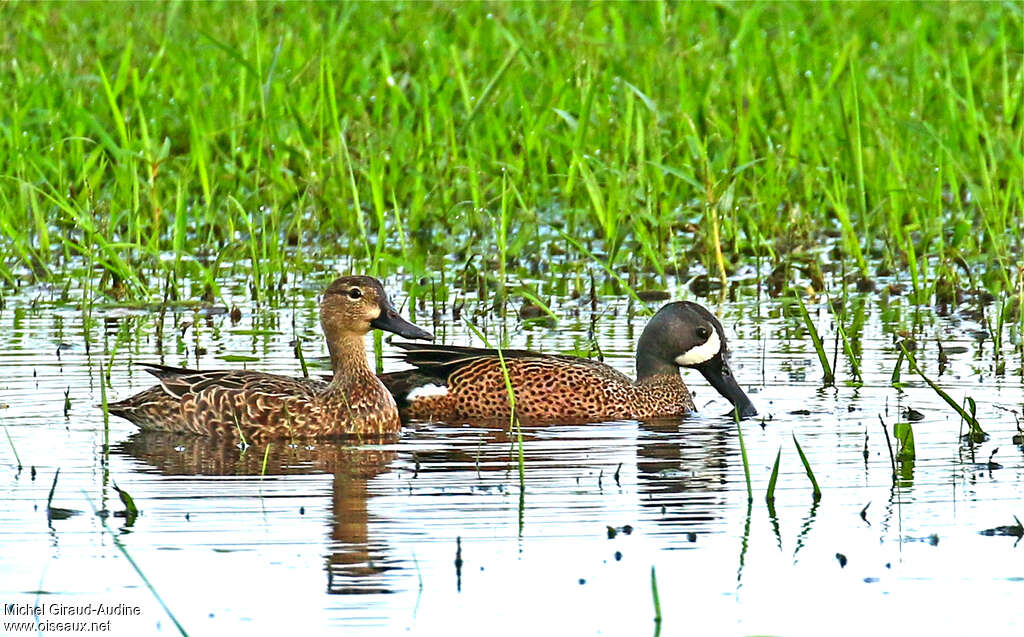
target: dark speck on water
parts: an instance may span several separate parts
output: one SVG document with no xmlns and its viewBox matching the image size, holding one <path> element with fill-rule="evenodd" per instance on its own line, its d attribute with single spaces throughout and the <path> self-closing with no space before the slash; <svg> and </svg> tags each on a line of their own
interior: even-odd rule
<svg viewBox="0 0 1024 637">
<path fill-rule="evenodd" d="M 876 285 L 874 281 L 867 277 L 862 277 L 857 280 L 856 285 L 859 292 L 865 293 L 874 291 Z"/>
<path fill-rule="evenodd" d="M 652 302 L 669 300 L 672 296 L 669 292 L 662 290 L 642 290 L 637 292 L 637 296 L 642 300 L 646 302 Z"/>
<path fill-rule="evenodd" d="M 910 407 L 907 407 L 904 412 L 903 416 L 909 421 L 919 421 L 924 419 L 924 414 Z"/>
<path fill-rule="evenodd" d="M 520 308 L 519 313 L 521 318 L 525 320 L 528 319 L 535 319 L 544 316 L 544 311 L 540 306 L 530 303 L 524 303 Z"/>
</svg>

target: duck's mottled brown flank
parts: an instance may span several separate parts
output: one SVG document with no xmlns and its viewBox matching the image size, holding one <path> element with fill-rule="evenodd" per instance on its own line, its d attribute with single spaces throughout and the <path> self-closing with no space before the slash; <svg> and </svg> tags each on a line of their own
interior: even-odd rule
<svg viewBox="0 0 1024 637">
<path fill-rule="evenodd" d="M 129 398 L 109 405 L 109 413 L 126 418 L 146 430 L 189 432 L 202 435 L 244 436 L 249 442 L 273 439 L 318 438 L 343 436 L 376 439 L 397 434 L 401 427 L 395 400 L 369 368 L 363 344 L 365 334 L 374 328 L 388 330 L 409 338 L 432 338 L 430 334 L 399 317 L 379 282 L 371 277 L 341 277 L 328 286 L 321 304 L 321 322 L 328 342 L 334 376 L 329 383 L 315 379 L 293 378 L 249 371 L 199 371 L 147 364 L 142 365 L 159 380 L 159 384 Z"/>
<path fill-rule="evenodd" d="M 526 422 L 593 422 L 620 419 L 648 419 L 684 415 L 694 410 L 693 400 L 679 373 L 679 367 L 693 367 L 702 373 L 735 407 L 743 418 L 756 415 L 756 410 L 731 375 L 724 332 L 719 321 L 704 308 L 688 301 L 666 304 L 649 322 L 637 346 L 637 382 L 601 362 L 573 356 L 547 355 L 525 350 L 502 350 L 500 359 L 496 350 L 465 347 L 395 343 L 406 350 L 403 358 L 416 369 L 382 375 L 382 380 L 395 395 L 403 414 L 410 418 L 451 421 L 510 417 L 511 407 L 501 362 L 502 358 L 514 392 L 516 416 Z M 423 391 L 433 385 L 434 391 Z"/>
</svg>

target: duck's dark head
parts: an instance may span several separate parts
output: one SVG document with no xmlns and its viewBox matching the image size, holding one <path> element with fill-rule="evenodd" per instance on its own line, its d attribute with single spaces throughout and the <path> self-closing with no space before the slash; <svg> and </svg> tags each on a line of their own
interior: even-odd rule
<svg viewBox="0 0 1024 637">
<path fill-rule="evenodd" d="M 325 291 L 320 308 L 321 323 L 329 341 L 350 334 L 361 336 L 373 329 L 379 329 L 395 333 L 406 338 L 433 340 L 433 335 L 401 317 L 391 303 L 379 280 L 366 276 L 346 276 L 334 280 Z"/>
<path fill-rule="evenodd" d="M 726 339 L 723 328 L 717 318 L 701 305 L 685 301 L 668 303 L 660 309 L 648 323 L 639 340 L 637 352 L 637 375 L 639 380 L 658 374 L 677 374 L 680 367 L 693 368 L 700 372 L 716 390 L 729 400 L 742 418 L 755 416 L 758 412 L 736 381 L 728 364 L 728 352 Z"/>
</svg>

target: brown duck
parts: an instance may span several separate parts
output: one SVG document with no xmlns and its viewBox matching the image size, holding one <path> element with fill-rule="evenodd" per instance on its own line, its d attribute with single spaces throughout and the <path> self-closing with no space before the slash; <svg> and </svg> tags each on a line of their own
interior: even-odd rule
<svg viewBox="0 0 1024 637">
<path fill-rule="evenodd" d="M 380 282 L 367 276 L 348 276 L 333 281 L 325 291 L 320 308 L 320 320 L 327 342 L 334 374 L 330 382 L 308 378 L 294 378 L 251 371 L 199 371 L 148 364 L 142 365 L 159 380 L 159 384 L 129 398 L 109 405 L 109 412 L 133 422 L 142 429 L 212 435 L 243 436 L 247 440 L 336 437 L 341 436 L 378 437 L 397 434 L 400 429 L 400 420 L 394 399 L 370 368 L 365 354 L 364 337 L 373 328 L 385 330 L 413 339 L 433 339 L 432 335 L 400 317 L 389 300 Z"/>
<path fill-rule="evenodd" d="M 503 358 L 514 393 L 516 415 L 525 422 L 594 422 L 619 419 L 649 419 L 684 415 L 695 409 L 691 395 L 680 376 L 680 368 L 696 368 L 734 407 L 740 417 L 752 417 L 758 412 L 735 380 L 728 365 L 726 339 L 721 323 L 705 308 L 692 302 L 672 302 L 661 308 L 648 323 L 639 340 L 636 356 L 637 382 L 601 362 L 573 356 L 551 355 L 522 350 L 501 350 L 501 359 L 497 350 L 466 347 L 394 343 L 405 350 L 402 358 L 417 369 L 382 375 L 381 379 L 394 395 L 405 417 L 442 420 L 509 418 L 511 409 L 501 362 Z"/>
</svg>

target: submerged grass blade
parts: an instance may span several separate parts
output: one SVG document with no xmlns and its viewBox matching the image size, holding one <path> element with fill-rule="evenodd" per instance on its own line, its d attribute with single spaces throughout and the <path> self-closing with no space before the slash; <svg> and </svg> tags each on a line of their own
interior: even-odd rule
<svg viewBox="0 0 1024 637">
<path fill-rule="evenodd" d="M 655 615 L 654 619 L 655 623 L 660 625 L 662 620 L 662 616 L 659 596 L 655 568 L 652 564 L 651 573 L 651 581 L 652 595 Z"/>
<path fill-rule="evenodd" d="M 243 452 L 250 446 L 246 439 L 243 431 L 241 427 L 240 422 L 239 416 L 236 410 L 232 410 L 232 414 L 237 433 L 239 437 L 240 441 L 240 446 Z"/>
<path fill-rule="evenodd" d="M 54 495 L 56 486 L 61 468 L 57 468 L 55 472 L 47 500 L 47 509 L 50 509 Z"/>
<path fill-rule="evenodd" d="M 775 496 L 775 489 L 778 477 L 780 467 L 781 451 L 781 447 L 780 445 L 772 470 L 766 494 L 766 501 L 770 504 L 774 502 Z"/>
<path fill-rule="evenodd" d="M 890 379 L 891 385 L 895 387 L 901 385 L 900 378 L 901 380 L 901 367 L 905 357 L 903 350 L 901 349 L 899 353 Z"/>
<path fill-rule="evenodd" d="M 510 411 L 509 432 L 516 432 L 518 451 L 518 468 L 521 487 L 525 482 L 523 445 L 521 424 L 516 416 L 516 403 L 514 390 L 503 353 L 501 347 L 494 347 L 497 353 L 509 403 Z M 477 326 L 467 320 L 465 323 L 477 337 L 481 339 L 488 348 L 492 347 L 487 338 Z"/>
<path fill-rule="evenodd" d="M 114 481 L 112 484 L 113 489 L 117 492 L 120 500 L 125 507 L 124 515 L 126 522 L 125 526 L 129 527 L 133 525 L 139 513 L 139 511 L 133 499 L 129 493 L 121 488 Z"/>
<path fill-rule="evenodd" d="M 100 522 L 105 530 L 109 533 L 115 545 L 139 576 L 142 581 L 166 613 L 182 636 L 187 637 L 187 632 L 174 614 L 166 604 L 163 599 L 135 561 L 121 541 L 117 534 L 110 528 L 105 519 L 100 518 Z M 82 494 L 88 502 L 94 513 L 98 515 L 98 510 L 86 492 L 82 489 Z"/>
<path fill-rule="evenodd" d="M 878 414 L 879 419 L 884 433 L 891 465 L 892 474 L 891 475 L 893 482 L 895 483 L 898 474 L 895 462 L 895 457 L 889 432 L 884 420 L 881 414 Z"/>
<path fill-rule="evenodd" d="M 826 387 L 834 385 L 835 377 L 819 334 L 808 312 L 802 299 L 798 294 L 794 292 L 794 296 L 798 302 L 801 314 L 805 324 L 809 332 L 823 370 L 823 382 Z"/>
<path fill-rule="evenodd" d="M 831 299 L 828 299 L 829 310 L 835 320 L 838 333 L 842 341 L 844 351 L 850 363 L 855 380 L 858 385 L 863 383 L 860 366 L 860 363 L 855 354 L 842 323 L 832 304 Z"/>
<path fill-rule="evenodd" d="M 548 305 L 541 300 L 538 296 L 534 294 L 525 286 L 521 286 L 519 289 L 519 293 L 526 299 L 535 305 L 551 320 L 557 322 L 559 317 L 552 311 Z"/>
<path fill-rule="evenodd" d="M 821 497 L 821 491 L 808 460 L 799 443 L 794 433 L 793 435 L 793 440 L 807 475 L 813 487 L 813 497 L 815 501 L 819 500 Z"/>
<path fill-rule="evenodd" d="M 76 510 L 57 507 L 52 507 L 52 502 L 60 471 L 59 467 L 55 472 L 54 476 L 48 496 L 46 509 L 47 517 L 51 520 L 60 520 L 69 518 L 81 512 Z"/>
<path fill-rule="evenodd" d="M 901 351 L 908 361 L 911 371 L 915 371 L 947 404 L 954 409 L 969 426 L 969 430 L 968 434 L 974 442 L 979 442 L 986 440 L 988 436 L 982 428 L 975 416 L 965 410 L 943 390 L 934 382 L 924 374 L 913 355 L 907 348 L 904 342 L 900 340 L 899 345 Z M 969 400 L 974 401 L 969 396 Z"/>
<path fill-rule="evenodd" d="M 15 446 L 11 437 L 8 429 L 6 425 L 3 425 L 6 436 L 13 453 L 16 461 L 18 470 L 22 470 L 23 466 Z"/>
<path fill-rule="evenodd" d="M 137 516 L 138 510 L 131 495 L 126 491 L 120 488 L 116 483 L 112 483 L 112 486 L 117 493 L 123 505 L 125 506 L 127 515 L 132 517 Z"/>
<path fill-rule="evenodd" d="M 753 501 L 752 488 L 749 463 L 741 426 L 737 421 L 737 430 L 740 449 L 748 497 L 748 503 Z"/>
<path fill-rule="evenodd" d="M 899 446 L 896 455 L 896 459 L 901 462 L 914 460 L 916 456 L 912 424 L 908 422 L 906 423 L 895 423 L 893 427 L 894 435 L 899 443 Z"/>
<path fill-rule="evenodd" d="M 296 357 L 299 361 L 301 370 L 304 378 L 309 378 L 309 373 L 302 349 L 301 339 L 296 336 L 294 352 Z"/>
<path fill-rule="evenodd" d="M 272 445 L 269 442 L 266 447 L 263 459 L 261 464 L 261 468 L 260 475 L 261 479 L 266 475 L 266 471 L 267 467 L 270 450 Z"/>
</svg>

